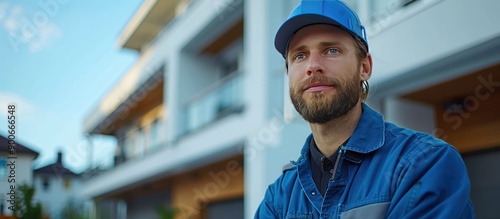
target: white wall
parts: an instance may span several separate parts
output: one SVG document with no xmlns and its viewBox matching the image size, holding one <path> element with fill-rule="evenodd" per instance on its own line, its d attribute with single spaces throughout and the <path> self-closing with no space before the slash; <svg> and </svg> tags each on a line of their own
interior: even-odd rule
<svg viewBox="0 0 500 219">
<path fill-rule="evenodd" d="M 405 99 L 394 97 L 387 97 L 384 101 L 384 110 L 383 112 L 385 121 L 391 122 L 403 127 L 410 128 L 414 130 L 429 133 L 434 133 L 436 127 L 435 114 L 433 106 Z"/>
<path fill-rule="evenodd" d="M 459 53 L 472 46 L 499 36 L 500 34 L 500 28 L 497 21 L 500 20 L 500 14 L 497 9 L 500 8 L 500 1 L 490 0 L 477 1 L 463 0 L 456 0 L 452 1 L 439 1 L 408 18 L 403 19 L 399 22 L 395 22 L 390 26 L 384 28 L 376 34 L 369 35 L 368 39 L 371 52 L 374 58 L 374 72 L 371 81 L 373 85 L 418 67 L 423 66 L 431 62 L 454 54 Z M 367 26 L 367 32 L 371 31 L 370 26 Z"/>
<path fill-rule="evenodd" d="M 29 185 L 33 182 L 33 171 L 32 173 L 33 156 L 24 156 L 20 155 L 22 156 L 18 156 L 18 158 L 16 161 L 16 183 L 21 184 L 25 183 Z"/>
<path fill-rule="evenodd" d="M 34 175 L 34 184 L 36 191 L 34 198 L 35 201 L 42 203 L 43 208 L 43 212 L 50 215 L 52 219 L 58 219 L 61 211 L 66 205 L 70 199 L 74 199 L 77 201 L 79 200 L 77 196 L 82 187 L 82 183 L 80 179 L 76 178 L 69 178 L 70 182 L 70 187 L 66 190 L 64 183 L 65 178 L 60 176 L 54 175 L 47 176 L 49 179 L 49 185 L 47 190 L 43 189 L 43 180 L 45 176 L 41 175 Z"/>
</svg>

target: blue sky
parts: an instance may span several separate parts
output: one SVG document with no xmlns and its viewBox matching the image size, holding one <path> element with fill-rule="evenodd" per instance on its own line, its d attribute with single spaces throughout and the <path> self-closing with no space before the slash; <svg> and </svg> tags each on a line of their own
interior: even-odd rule
<svg viewBox="0 0 500 219">
<path fill-rule="evenodd" d="M 132 65 L 139 56 L 136 52 L 120 48 L 117 44 L 118 37 L 125 26 L 142 2 L 141 0 L 78 1 L 74 0 L 0 0 L 0 134 L 6 136 L 7 130 L 7 104 L 16 103 L 17 112 L 16 140 L 40 153 L 35 163 L 36 168 L 55 162 L 57 150 L 61 150 L 65 155 L 63 162 L 70 169 L 76 172 L 82 172 L 88 165 L 88 152 L 89 144 L 83 134 L 82 125 L 86 117 Z M 112 141 L 97 138 L 94 142 L 94 163 L 112 155 L 114 149 Z"/>
</svg>

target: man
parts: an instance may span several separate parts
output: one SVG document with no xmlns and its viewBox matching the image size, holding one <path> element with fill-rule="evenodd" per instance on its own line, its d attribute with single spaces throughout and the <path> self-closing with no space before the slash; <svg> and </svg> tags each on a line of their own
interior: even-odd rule
<svg viewBox="0 0 500 219">
<path fill-rule="evenodd" d="M 470 185 L 465 166 L 457 150 L 448 144 L 427 134 L 405 129 L 384 121 L 382 116 L 363 103 L 368 93 L 368 81 L 372 72 L 372 58 L 369 52 L 365 31 L 356 14 L 342 2 L 335 0 L 303 0 L 294 10 L 276 34 L 275 47 L 284 56 L 290 81 L 290 95 L 295 108 L 310 125 L 312 133 L 306 140 L 299 159 L 284 170 L 282 175 L 267 189 L 264 199 L 256 213 L 255 218 L 420 218 L 474 218 L 474 212 L 469 197 Z"/>
</svg>

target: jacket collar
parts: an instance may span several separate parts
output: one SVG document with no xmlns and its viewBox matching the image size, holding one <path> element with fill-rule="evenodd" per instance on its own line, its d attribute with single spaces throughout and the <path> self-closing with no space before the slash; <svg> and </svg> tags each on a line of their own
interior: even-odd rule
<svg viewBox="0 0 500 219">
<path fill-rule="evenodd" d="M 382 115 L 378 113 L 369 107 L 364 103 L 362 103 L 362 108 L 363 110 L 362 115 L 350 139 L 345 146 L 345 149 L 365 154 L 365 153 L 369 153 L 378 149 L 384 144 L 385 138 L 385 124 Z"/>
<path fill-rule="evenodd" d="M 383 116 L 372 109 L 364 103 L 362 103 L 362 114 L 360 119 L 352 135 L 347 143 L 343 148 L 348 151 L 352 151 L 363 154 L 369 153 L 378 149 L 384 144 L 385 138 L 385 126 Z M 297 162 L 301 162 L 302 160 L 307 159 L 309 153 L 310 147 L 310 141 L 314 139 L 311 133 L 307 138 L 301 152 L 301 156 Z"/>
</svg>

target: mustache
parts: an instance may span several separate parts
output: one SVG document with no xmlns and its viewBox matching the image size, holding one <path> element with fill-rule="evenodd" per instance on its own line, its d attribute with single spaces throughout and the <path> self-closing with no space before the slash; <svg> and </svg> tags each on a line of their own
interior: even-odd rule
<svg viewBox="0 0 500 219">
<path fill-rule="evenodd" d="M 321 76 L 314 76 L 306 80 L 299 83 L 296 87 L 299 90 L 297 91 L 302 91 L 313 84 L 318 83 L 326 84 L 335 86 L 336 88 L 340 83 L 338 79 L 330 78 L 323 76 L 319 75 Z"/>
</svg>

